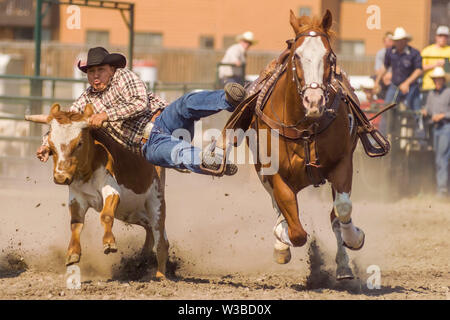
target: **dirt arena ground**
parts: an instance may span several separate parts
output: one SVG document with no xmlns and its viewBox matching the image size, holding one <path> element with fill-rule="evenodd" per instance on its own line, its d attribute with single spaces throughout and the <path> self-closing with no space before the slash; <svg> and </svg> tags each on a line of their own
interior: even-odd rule
<svg viewBox="0 0 450 320">
<path fill-rule="evenodd" d="M 128 225 L 116 220 L 114 230 L 119 248 L 117 254 L 103 255 L 101 242 L 102 232 L 98 213 L 89 210 L 82 236 L 82 260 L 80 264 L 82 285 L 80 290 L 66 289 L 64 258 L 70 235 L 68 210 L 66 203 L 68 195 L 67 187 L 53 185 L 50 175 L 51 163 L 35 167 L 27 176 L 0 182 L 0 299 L 270 299 L 449 299 L 450 273 L 450 203 L 439 202 L 429 195 L 388 203 L 378 196 L 360 195 L 354 198 L 353 221 L 366 232 L 365 247 L 360 251 L 348 253 L 356 279 L 335 282 L 335 257 L 336 244 L 328 219 L 331 203 L 328 185 L 315 189 L 309 189 L 299 194 L 301 220 L 311 236 L 305 247 L 292 249 L 292 261 L 286 265 L 278 265 L 272 261 L 273 239 L 272 230 L 276 218 L 269 198 L 253 171 L 243 166 L 237 175 L 220 179 L 197 175 L 183 174 L 170 170 L 167 179 L 167 233 L 171 245 L 169 275 L 167 280 L 159 282 L 153 279 L 154 262 L 140 260 L 137 254 L 143 244 L 144 232 L 141 227 Z M 370 265 L 378 266 L 381 274 L 381 288 L 369 290 L 366 280 L 372 275 L 366 271 Z M 357 169 L 354 189 L 359 186 Z"/>
</svg>

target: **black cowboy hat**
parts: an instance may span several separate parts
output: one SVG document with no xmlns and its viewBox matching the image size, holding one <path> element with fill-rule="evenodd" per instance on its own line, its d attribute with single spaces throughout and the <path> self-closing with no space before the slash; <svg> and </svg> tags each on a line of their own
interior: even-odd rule
<svg viewBox="0 0 450 320">
<path fill-rule="evenodd" d="M 89 49 L 88 53 L 87 62 L 85 66 L 81 66 L 81 59 L 78 63 L 78 67 L 82 72 L 86 73 L 88 68 L 92 66 L 107 64 L 118 68 L 122 68 L 126 66 L 126 58 L 122 54 L 116 53 L 109 53 L 105 48 L 101 47 L 97 47 Z"/>
</svg>

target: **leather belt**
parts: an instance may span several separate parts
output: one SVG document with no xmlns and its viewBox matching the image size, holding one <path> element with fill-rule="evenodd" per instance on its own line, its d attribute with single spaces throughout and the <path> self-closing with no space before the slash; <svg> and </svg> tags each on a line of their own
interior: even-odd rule
<svg viewBox="0 0 450 320">
<path fill-rule="evenodd" d="M 149 138 L 151 132 L 154 126 L 154 122 L 148 122 L 148 124 L 144 127 L 142 139 L 141 137 L 141 144 L 144 145 L 146 144 Z"/>
<path fill-rule="evenodd" d="M 152 130 L 154 126 L 154 122 L 156 118 L 160 115 L 163 110 L 163 108 L 158 108 L 152 113 L 151 118 L 151 119 L 144 128 L 143 133 L 143 135 L 141 139 L 141 144 L 144 145 L 146 144 L 148 140 Z"/>
</svg>

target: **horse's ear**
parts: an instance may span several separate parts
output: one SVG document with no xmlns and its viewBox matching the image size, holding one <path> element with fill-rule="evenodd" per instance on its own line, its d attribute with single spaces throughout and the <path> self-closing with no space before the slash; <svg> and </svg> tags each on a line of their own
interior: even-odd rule
<svg viewBox="0 0 450 320">
<path fill-rule="evenodd" d="M 88 103 L 85 107 L 83 114 L 83 115 L 85 118 L 89 118 L 94 112 L 93 105 L 90 103 Z"/>
<path fill-rule="evenodd" d="M 327 31 L 329 30 L 332 24 L 332 16 L 331 12 L 327 9 L 322 19 L 321 25 L 324 30 Z"/>
<path fill-rule="evenodd" d="M 54 115 L 56 113 L 60 111 L 60 105 L 58 103 L 54 103 L 51 107 L 50 111 L 50 115 Z"/>
<path fill-rule="evenodd" d="M 294 11 L 290 10 L 290 23 L 296 35 L 297 34 L 299 33 L 299 23 L 297 18 L 293 12 Z"/>
</svg>

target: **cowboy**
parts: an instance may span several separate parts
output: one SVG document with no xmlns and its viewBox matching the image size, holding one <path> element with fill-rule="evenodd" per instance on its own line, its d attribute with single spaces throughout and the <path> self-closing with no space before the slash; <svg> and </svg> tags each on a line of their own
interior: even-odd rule
<svg viewBox="0 0 450 320">
<path fill-rule="evenodd" d="M 150 162 L 161 167 L 183 169 L 187 169 L 195 173 L 210 174 L 202 169 L 202 165 L 209 169 L 217 169 L 222 159 L 208 159 L 207 163 L 202 163 L 202 150 L 189 144 L 194 134 L 194 121 L 216 113 L 222 110 L 233 111 L 245 96 L 243 87 L 235 83 L 228 84 L 224 90 L 204 91 L 186 94 L 169 105 L 151 92 L 148 93 L 144 82 L 134 73 L 126 68 L 126 58 L 120 53 L 109 53 L 105 48 L 98 47 L 89 49 L 86 65 L 82 66 L 80 60 L 77 67 L 87 75 L 90 86 L 86 90 L 70 107 L 70 111 L 82 113 L 87 103 L 91 103 L 94 107 L 95 114 L 90 117 L 89 122 L 90 126 L 103 130 L 117 142 L 134 153 L 142 155 Z M 45 136 L 44 142 L 37 152 L 37 157 L 42 161 L 47 161 L 51 151 Z M 238 171 L 235 164 L 226 164 L 224 175 L 233 175 Z M 173 135 L 176 130 L 181 130 L 184 134 L 182 139 Z"/>
<path fill-rule="evenodd" d="M 237 43 L 236 43 L 228 48 L 221 62 L 221 63 L 226 64 L 230 64 L 234 66 L 221 66 L 219 69 L 219 77 L 221 81 L 222 86 L 229 82 L 235 82 L 244 85 L 245 68 L 247 51 L 249 50 L 250 46 L 256 43 L 253 33 L 250 30 L 236 37 Z"/>
<path fill-rule="evenodd" d="M 392 39 L 394 43 L 393 47 L 387 49 L 385 56 L 384 65 L 379 72 L 375 81 L 375 91 L 378 92 L 380 87 L 380 80 L 385 74 L 388 68 L 392 67 L 392 76 L 391 83 L 387 90 L 385 98 L 385 103 L 390 103 L 404 101 L 407 106 L 413 110 L 418 110 L 421 108 L 420 93 L 418 80 L 422 73 L 422 59 L 419 51 L 407 44 L 413 39 L 401 26 L 395 29 Z"/>
<path fill-rule="evenodd" d="M 424 48 L 421 53 L 423 60 L 423 70 L 424 72 L 422 89 L 424 94 L 424 100 L 426 100 L 425 95 L 429 93 L 431 90 L 435 89 L 434 82 L 430 76 L 433 70 L 437 67 L 444 67 L 445 63 L 449 61 L 450 57 L 450 47 L 447 43 L 450 32 L 448 27 L 442 25 L 437 28 L 435 38 L 435 43 L 432 44 Z"/>
<path fill-rule="evenodd" d="M 425 107 L 422 112 L 425 115 L 430 117 L 433 127 L 433 141 L 435 152 L 436 176 L 438 196 L 444 198 L 448 196 L 448 177 L 449 173 L 448 169 L 450 158 L 450 88 L 446 86 L 447 75 L 442 67 L 437 67 L 432 72 L 430 76 L 434 83 L 435 89 L 431 91 L 428 95 Z"/>
</svg>

